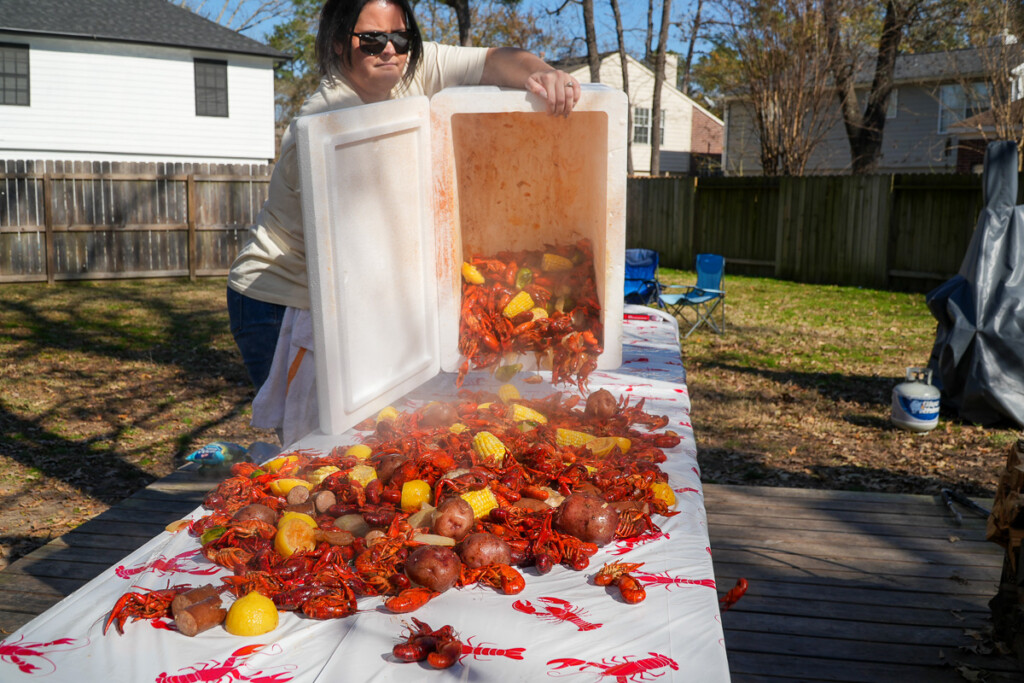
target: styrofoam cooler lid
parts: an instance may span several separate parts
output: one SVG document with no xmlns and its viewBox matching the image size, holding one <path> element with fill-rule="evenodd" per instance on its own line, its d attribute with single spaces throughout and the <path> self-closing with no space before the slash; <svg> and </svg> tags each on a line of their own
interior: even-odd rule
<svg viewBox="0 0 1024 683">
<path fill-rule="evenodd" d="M 297 145 L 314 336 L 314 357 L 318 379 L 317 386 L 321 432 L 339 434 L 417 387 L 439 373 L 437 281 L 434 248 L 434 228 L 430 189 L 429 99 L 419 96 L 301 117 L 296 120 Z"/>
</svg>

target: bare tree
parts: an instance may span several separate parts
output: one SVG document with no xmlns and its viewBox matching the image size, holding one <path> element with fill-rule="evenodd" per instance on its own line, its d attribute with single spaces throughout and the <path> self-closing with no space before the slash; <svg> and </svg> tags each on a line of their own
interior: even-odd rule
<svg viewBox="0 0 1024 683">
<path fill-rule="evenodd" d="M 292 9 L 292 0 L 176 0 L 177 4 L 226 27 L 239 32 L 243 32 L 269 20 L 290 16 Z"/>
<path fill-rule="evenodd" d="M 648 0 L 646 29 L 644 45 L 645 54 L 644 55 L 644 61 L 649 64 L 653 62 L 654 56 L 653 42 L 654 38 L 653 29 L 653 20 L 655 9 L 655 0 Z"/>
<path fill-rule="evenodd" d="M 979 47 L 976 51 L 977 63 L 974 73 L 953 63 L 952 67 L 959 75 L 960 103 L 965 111 L 954 112 L 958 116 L 963 114 L 966 118 L 961 125 L 954 127 L 983 145 L 994 140 L 1016 140 L 1019 153 L 1024 151 L 1024 99 L 1020 99 L 1020 67 L 1024 60 L 1024 47 L 1020 42 L 1024 35 L 1024 6 L 1014 0 L 974 0 L 965 9 L 965 29 L 971 43 Z M 1024 161 L 1024 154 L 1018 154 L 1019 160 Z"/>
<path fill-rule="evenodd" d="M 711 37 L 717 52 L 729 55 L 728 68 L 718 74 L 725 90 L 743 98 L 752 109 L 753 127 L 759 143 L 762 172 L 766 175 L 803 175 L 814 150 L 837 119 L 834 109 L 834 90 L 830 76 L 826 32 L 816 0 L 718 0 L 720 21 L 715 24 Z"/>
<path fill-rule="evenodd" d="M 661 94 L 665 76 L 666 51 L 670 26 L 671 0 L 663 0 L 661 11 L 661 22 L 657 47 L 655 55 L 655 77 L 653 89 L 651 124 L 651 148 L 650 175 L 655 176 L 660 175 L 661 111 Z"/>
<path fill-rule="evenodd" d="M 867 173 L 875 170 L 880 154 L 889 96 L 894 86 L 895 63 L 904 33 L 919 11 L 921 0 L 884 0 L 884 13 L 875 51 L 873 79 L 863 108 L 856 91 L 856 78 L 864 63 L 865 54 L 863 36 L 853 36 L 842 28 L 849 25 L 848 0 L 822 0 L 822 13 L 826 32 L 829 58 L 851 154 L 851 169 L 853 173 Z M 862 11 L 868 4 L 860 2 L 853 6 Z"/>
<path fill-rule="evenodd" d="M 588 63 L 590 74 L 590 79 L 592 83 L 600 83 L 600 69 L 601 59 L 598 46 L 594 20 L 594 7 L 593 0 L 580 0 L 582 6 L 583 14 Z"/>
<path fill-rule="evenodd" d="M 622 87 L 627 96 L 627 102 L 630 98 L 630 93 L 627 56 L 625 47 L 623 27 L 618 0 L 609 0 L 613 13 L 615 23 L 618 51 L 620 62 L 622 82 Z M 627 109 L 627 148 L 626 152 L 627 168 L 627 175 L 633 175 L 632 148 L 632 104 L 629 103 Z"/>
<path fill-rule="evenodd" d="M 459 44 L 463 46 L 472 46 L 470 34 L 472 22 L 469 0 L 443 0 L 444 4 L 452 8 L 456 14 L 459 34 Z"/>
<path fill-rule="evenodd" d="M 702 15 L 704 0 L 696 0 L 696 4 L 692 20 L 689 27 L 686 55 L 682 67 L 678 83 L 676 84 L 680 91 L 689 96 L 690 94 L 690 84 L 694 53 L 696 44 L 701 32 L 702 24 Z M 680 29 L 684 28 L 680 23 Z"/>
</svg>

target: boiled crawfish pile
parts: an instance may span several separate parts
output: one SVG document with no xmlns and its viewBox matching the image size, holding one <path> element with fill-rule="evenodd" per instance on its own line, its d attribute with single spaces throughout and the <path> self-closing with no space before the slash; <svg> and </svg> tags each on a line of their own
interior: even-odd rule
<svg viewBox="0 0 1024 683">
<path fill-rule="evenodd" d="M 511 563 L 462 568 L 456 586 L 483 583 L 507 594 L 522 591 L 525 579 L 517 568 L 532 567 L 544 574 L 556 563 L 581 571 L 587 568 L 598 546 L 557 530 L 555 502 L 578 492 L 601 497 L 617 510 L 616 539 L 659 531 L 650 515 L 675 515 L 657 491 L 668 479 L 658 465 L 667 458 L 662 449 L 677 446 L 680 437 L 664 429 L 668 419 L 645 414 L 642 399 L 634 405 L 603 390 L 590 395 L 585 409 L 577 408 L 580 398 L 556 393 L 542 399 L 500 399 L 495 393 L 462 391 L 457 402 L 435 404 L 359 425 L 374 432 L 363 442 L 370 447 L 368 458 L 345 454 L 350 448 L 341 445 L 325 456 L 301 450 L 283 453 L 289 463 L 272 473 L 252 463 L 238 463 L 203 503 L 211 513 L 192 522 L 189 531 L 201 540 L 204 557 L 234 572 L 223 580 L 225 589 L 240 597 L 255 589 L 272 599 L 280 610 L 300 612 L 313 619 L 341 618 L 356 613 L 358 597 L 383 596 L 385 608 L 397 613 L 411 612 L 440 593 L 413 584 L 404 571 L 406 558 L 425 542 L 421 535 L 431 528 L 413 526 L 414 512 L 400 507 L 404 483 L 417 479 L 429 484 L 434 507 L 450 497 L 488 489 L 498 505 L 473 521 L 472 531 L 493 534 L 509 545 Z M 241 519 L 235 514 L 254 503 L 278 513 L 299 509 L 314 513 L 316 546 L 284 557 L 275 548 L 275 525 L 259 519 Z M 120 629 L 128 618 L 154 618 L 165 614 L 166 605 L 181 588 L 122 600 L 109 619 Z M 283 478 L 318 481 L 309 491 L 310 500 L 329 501 L 330 505 L 289 504 L 290 498 L 273 494 L 271 483 Z M 615 565 L 603 571 L 599 582 L 618 585 L 628 602 L 643 599 L 628 573 L 635 565 Z M 474 435 L 487 430 L 505 444 L 507 452 L 499 462 L 474 450 Z M 335 520 L 357 514 L 371 531 L 361 534 L 340 531 Z M 424 654 L 413 644 L 436 641 L 438 632 L 427 639 L 423 625 L 413 633 L 402 657 Z M 582 434 L 592 440 L 582 445 L 562 445 L 566 433 Z M 376 476 L 363 485 L 354 473 L 371 466 Z M 450 653 L 444 648 L 434 659 L 448 662 Z"/>
<path fill-rule="evenodd" d="M 465 358 L 455 382 L 460 387 L 469 368 L 491 368 L 510 377 L 522 366 L 517 362 L 520 355 L 534 355 L 539 367 L 551 367 L 553 384 L 576 382 L 582 392 L 602 350 L 603 329 L 595 279 L 592 247 L 588 240 L 582 240 L 574 245 L 548 246 L 543 250 L 499 253 L 488 257 L 474 256 L 463 269 L 463 286 L 458 349 Z M 521 292 L 528 295 L 529 308 L 511 315 L 506 308 Z"/>
</svg>

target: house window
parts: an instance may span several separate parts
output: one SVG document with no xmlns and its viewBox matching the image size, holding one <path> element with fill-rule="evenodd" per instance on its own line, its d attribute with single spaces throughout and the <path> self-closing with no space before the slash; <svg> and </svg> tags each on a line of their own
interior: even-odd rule
<svg viewBox="0 0 1024 683">
<path fill-rule="evenodd" d="M 651 144 L 651 109 L 643 107 L 635 107 L 633 117 L 633 142 L 640 144 Z M 664 144 L 664 138 L 665 110 L 661 110 L 661 114 L 659 126 L 659 144 Z"/>
<path fill-rule="evenodd" d="M 25 45 L 8 44 L 0 43 L 0 105 L 30 106 L 29 74 L 29 48 Z"/>
<path fill-rule="evenodd" d="M 226 62 L 213 60 L 194 59 L 195 75 L 195 90 L 196 116 L 207 116 L 228 117 L 228 94 Z"/>
<path fill-rule="evenodd" d="M 960 85 L 943 85 L 940 89 L 940 97 L 938 133 L 946 133 L 950 125 L 980 113 L 990 108 L 990 98 L 987 83 L 974 83 L 967 89 Z"/>
<path fill-rule="evenodd" d="M 893 88 L 889 95 L 886 114 L 886 119 L 893 119 L 897 117 L 898 105 L 898 89 Z"/>
</svg>

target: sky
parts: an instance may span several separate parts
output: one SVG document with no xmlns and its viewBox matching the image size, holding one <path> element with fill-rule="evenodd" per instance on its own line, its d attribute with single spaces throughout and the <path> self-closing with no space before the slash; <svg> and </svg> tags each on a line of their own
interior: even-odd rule
<svg viewBox="0 0 1024 683">
<path fill-rule="evenodd" d="M 619 0 L 628 49 L 631 54 L 642 55 L 647 21 L 647 0 Z M 608 0 L 595 0 L 595 22 L 601 52 L 617 49 L 613 15 Z M 583 37 L 582 9 L 578 3 L 568 4 L 562 12 L 559 23 L 574 36 Z M 542 16 L 562 5 L 565 0 L 521 0 L 523 7 L 533 9 L 535 13 Z M 692 15 L 693 0 L 672 0 L 672 20 L 676 22 Z M 674 27 L 670 33 L 669 49 L 679 52 L 685 51 L 686 47 L 682 33 Z M 262 40 L 273 30 L 274 22 L 267 22 L 244 34 Z M 581 42 L 574 52 L 581 57 L 584 53 L 584 48 Z M 660 15 L 655 15 L 655 34 L 659 27 Z"/>
</svg>

